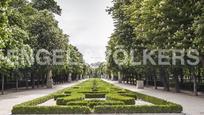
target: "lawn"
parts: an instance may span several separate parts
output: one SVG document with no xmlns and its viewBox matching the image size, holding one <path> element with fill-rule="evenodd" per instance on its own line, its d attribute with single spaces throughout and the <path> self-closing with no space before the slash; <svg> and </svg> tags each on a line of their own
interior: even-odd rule
<svg viewBox="0 0 204 115">
<path fill-rule="evenodd" d="M 49 95 L 42 97 L 17 105 L 13 107 L 12 114 L 82 114 L 101 113 L 105 114 L 106 113 L 110 113 L 108 114 L 115 113 L 182 113 L 182 106 L 171 102 L 154 97 L 131 91 L 124 89 L 119 88 L 102 80 L 98 79 L 90 79 L 78 85 L 58 91 Z M 39 106 L 51 100 L 55 101 L 56 105 Z"/>
</svg>

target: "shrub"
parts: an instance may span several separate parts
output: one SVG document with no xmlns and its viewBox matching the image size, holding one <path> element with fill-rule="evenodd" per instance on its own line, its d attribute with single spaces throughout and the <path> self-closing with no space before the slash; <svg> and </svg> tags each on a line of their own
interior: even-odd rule
<svg viewBox="0 0 204 115">
<path fill-rule="evenodd" d="M 120 93 L 121 96 L 125 96 L 134 98 L 136 101 L 137 97 L 136 94 L 132 93 Z"/>
<path fill-rule="evenodd" d="M 96 87 L 97 91 L 92 91 L 93 80 L 92 78 L 91 80 L 86 81 L 75 87 L 67 88 L 48 95 L 43 97 L 38 98 L 21 104 L 14 106 L 12 112 L 14 114 L 89 114 L 94 112 L 95 113 L 178 113 L 182 112 L 182 106 L 154 97 L 135 92 L 134 92 L 116 87 L 113 85 L 97 79 L 94 79 L 98 82 Z M 37 105 L 45 102 L 53 98 L 56 99 L 58 105 L 56 106 L 37 106 Z M 136 99 L 138 98 L 151 103 L 155 105 L 136 106 L 132 106 L 135 104 L 135 99 Z M 106 97 L 107 100 L 84 100 L 85 96 L 87 98 L 102 98 Z M 65 106 L 59 106 L 61 105 L 67 105 Z M 92 109 L 94 110 L 90 110 L 90 108 Z"/>
<path fill-rule="evenodd" d="M 71 94 L 72 91 L 68 90 L 70 91 L 65 91 L 64 94 Z"/>
<path fill-rule="evenodd" d="M 128 92 L 136 95 L 138 99 L 142 99 L 143 100 L 151 103 L 157 105 L 161 105 L 174 104 L 167 101 L 154 97 L 143 94 L 136 92 L 128 91 Z"/>
<path fill-rule="evenodd" d="M 122 105 L 115 105 L 111 106 L 107 105 L 102 105 L 94 107 L 94 112 L 97 113 L 110 113 L 108 114 L 113 113 L 180 113 L 182 112 L 182 108 L 181 106 L 169 105 L 161 105 L 145 106 L 147 105 L 143 106 L 139 106 L 125 105 L 126 106 Z"/>
<path fill-rule="evenodd" d="M 29 101 L 16 105 L 17 106 L 35 106 L 39 104 L 43 103 L 53 98 L 55 96 L 53 95 L 49 95 L 47 96 L 46 96 L 34 99 L 34 100 Z"/>
<path fill-rule="evenodd" d="M 55 95 L 54 96 L 54 100 L 58 99 L 58 98 L 70 96 L 70 94 L 57 94 Z"/>
<path fill-rule="evenodd" d="M 101 93 L 86 93 L 85 96 L 85 98 L 105 98 L 105 95 L 107 94 Z"/>
<path fill-rule="evenodd" d="M 110 101 L 104 100 L 93 100 L 87 101 L 89 100 L 84 100 L 82 101 L 78 101 L 68 102 L 67 105 L 70 106 L 90 106 L 88 107 L 92 108 L 99 105 L 124 105 L 124 102 L 120 101 L 112 101 L 108 100 Z"/>
<path fill-rule="evenodd" d="M 124 96 L 122 96 L 118 94 L 107 94 L 106 97 L 107 100 L 111 100 L 120 101 L 124 102 L 126 105 L 134 105 L 135 103 L 135 98 Z"/>
<path fill-rule="evenodd" d="M 88 106 L 88 103 L 90 102 L 83 100 L 81 101 L 72 101 L 67 103 L 68 106 Z"/>
<path fill-rule="evenodd" d="M 37 106 L 27 106 L 29 107 L 21 106 L 17 106 L 13 108 L 12 113 L 13 114 L 87 114 L 91 113 L 91 111 L 88 107 L 80 106 L 39 106 L 41 107 Z"/>
<path fill-rule="evenodd" d="M 97 101 L 99 102 L 95 101 L 90 101 L 88 104 L 89 107 L 92 108 L 99 105 L 124 105 L 124 102 L 120 101 L 112 101 L 108 100 L 110 101 Z"/>
<path fill-rule="evenodd" d="M 95 91 L 97 92 L 89 91 L 78 91 L 78 93 L 85 93 L 83 94 L 92 93 L 104 93 L 105 94 L 110 92 L 104 91 Z"/>
<path fill-rule="evenodd" d="M 78 93 L 76 94 L 74 94 L 70 95 L 72 96 L 59 98 L 56 100 L 57 104 L 58 105 L 65 105 L 69 102 L 72 101 L 77 101 L 82 100 L 86 97 L 82 94 Z"/>
</svg>

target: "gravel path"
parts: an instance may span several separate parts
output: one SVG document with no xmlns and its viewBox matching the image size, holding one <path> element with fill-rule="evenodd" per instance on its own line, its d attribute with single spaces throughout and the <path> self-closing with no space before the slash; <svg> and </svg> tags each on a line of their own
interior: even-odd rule
<svg viewBox="0 0 204 115">
<path fill-rule="evenodd" d="M 1 95 L 0 98 L 0 115 L 7 115 L 11 114 L 11 110 L 14 105 L 19 104 L 23 102 L 31 100 L 39 97 L 44 96 L 48 94 L 52 93 L 58 90 L 63 89 L 67 87 L 71 87 L 72 86 L 80 83 L 85 80 L 81 80 L 81 81 L 69 83 L 54 86 L 54 88 L 50 89 L 38 89 L 30 90 L 19 92 L 17 92 L 9 93 L 5 95 Z"/>
<path fill-rule="evenodd" d="M 125 84 L 120 84 L 116 81 L 114 81 L 104 80 L 106 81 L 122 88 L 129 89 L 129 90 L 138 92 L 152 96 L 153 96 L 176 103 L 182 105 L 184 110 L 183 113 L 185 113 L 187 115 L 204 115 L 204 97 L 202 96 L 197 97 L 195 96 L 190 95 L 182 93 L 176 93 L 163 91 L 157 90 L 155 90 L 151 88 L 140 89 L 136 89 L 136 86 Z"/>
</svg>

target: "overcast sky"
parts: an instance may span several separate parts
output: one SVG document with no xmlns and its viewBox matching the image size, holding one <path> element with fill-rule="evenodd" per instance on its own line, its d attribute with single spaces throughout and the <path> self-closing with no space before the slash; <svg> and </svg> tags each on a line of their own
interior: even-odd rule
<svg viewBox="0 0 204 115">
<path fill-rule="evenodd" d="M 114 27 L 113 26 L 113 21 L 110 15 L 109 16 L 105 10 L 107 6 L 111 6 L 111 0 L 57 0 L 58 4 L 61 6 L 62 10 L 62 15 L 60 16 L 56 16 L 56 18 L 59 22 L 60 27 L 63 29 L 64 33 L 70 35 L 70 43 L 76 46 L 79 50 L 84 56 L 85 61 L 90 64 L 90 63 L 94 63 L 100 61 L 104 61 L 105 59 L 105 52 L 107 44 L 109 37 L 113 31 Z"/>
</svg>

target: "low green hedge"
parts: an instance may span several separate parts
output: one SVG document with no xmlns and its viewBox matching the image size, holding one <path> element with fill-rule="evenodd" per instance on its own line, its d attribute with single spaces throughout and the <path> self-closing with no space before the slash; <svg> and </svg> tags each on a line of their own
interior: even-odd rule
<svg viewBox="0 0 204 115">
<path fill-rule="evenodd" d="M 68 102 L 67 105 L 70 106 L 87 106 L 91 108 L 92 108 L 99 105 L 125 105 L 124 102 L 120 101 L 116 101 L 106 100 L 93 100 L 87 101 L 89 100 L 84 100 L 82 101 L 78 101 Z"/>
<path fill-rule="evenodd" d="M 68 102 L 73 101 L 79 101 L 84 99 L 85 98 L 84 94 L 76 93 L 78 94 L 72 94 L 72 95 L 67 97 L 57 98 L 56 102 L 58 106 L 59 105 L 66 105 Z"/>
<path fill-rule="evenodd" d="M 121 96 L 125 96 L 134 98 L 136 101 L 137 97 L 136 94 L 132 93 L 120 93 Z"/>
<path fill-rule="evenodd" d="M 72 91 L 68 90 L 70 91 L 64 91 L 64 94 L 71 94 Z"/>
<path fill-rule="evenodd" d="M 157 105 L 164 105 L 173 104 L 175 103 L 169 102 L 167 101 L 162 99 L 151 96 L 150 96 L 136 92 L 131 91 L 127 90 L 128 93 L 131 93 L 136 95 L 138 99 L 142 99 L 143 100 L 151 103 Z"/>
<path fill-rule="evenodd" d="M 85 96 L 85 98 L 105 98 L 105 95 L 107 94 L 103 93 L 86 93 Z"/>
<path fill-rule="evenodd" d="M 89 114 L 91 113 L 91 109 L 90 111 L 89 107 L 81 106 L 31 106 L 25 107 L 21 106 L 17 106 L 12 109 L 12 114 Z"/>
<path fill-rule="evenodd" d="M 48 95 L 43 97 L 38 98 L 21 104 L 17 105 L 13 107 L 12 114 L 79 114 L 102 113 L 155 113 L 181 113 L 182 111 L 182 106 L 154 97 L 143 94 L 136 92 L 128 91 L 130 90 L 121 89 L 111 84 L 109 84 L 105 82 L 98 79 L 96 80 L 97 84 L 97 90 L 96 92 L 92 91 L 91 90 L 93 84 L 93 80 L 92 79 L 84 82 L 74 87 L 64 89 Z M 132 106 L 135 104 L 135 99 L 141 99 L 148 102 L 149 102 L 155 105 L 136 106 Z M 38 104 L 41 104 L 51 99 L 56 99 L 56 101 L 58 105 L 56 106 L 38 106 Z M 83 100 L 86 98 L 102 98 L 106 97 L 106 100 Z"/>
<path fill-rule="evenodd" d="M 33 100 L 29 101 L 16 105 L 17 106 L 35 106 L 39 104 L 43 103 L 53 98 L 54 98 L 54 94 L 50 94 L 50 95 L 38 98 L 37 98 Z M 14 105 L 14 107 L 15 107 L 15 106 Z"/>
<path fill-rule="evenodd" d="M 55 95 L 54 96 L 54 100 L 58 100 L 56 99 L 69 96 L 72 94 L 57 94 Z"/>
<path fill-rule="evenodd" d="M 122 96 L 118 94 L 107 94 L 106 96 L 106 100 L 110 100 L 121 101 L 123 102 L 127 105 L 134 105 L 135 103 L 135 98 L 124 96 Z"/>
<path fill-rule="evenodd" d="M 177 105 L 161 105 L 145 106 L 147 105 L 143 106 L 138 106 L 124 105 L 126 106 L 122 105 L 111 105 L 113 106 L 105 105 L 101 105 L 94 107 L 94 113 L 104 113 L 102 114 L 109 113 L 107 114 L 116 113 L 130 113 L 128 114 L 133 113 L 181 113 L 182 111 L 182 107 Z"/>
</svg>

